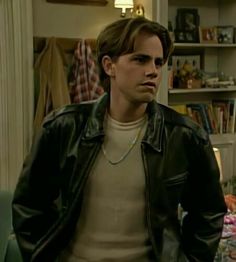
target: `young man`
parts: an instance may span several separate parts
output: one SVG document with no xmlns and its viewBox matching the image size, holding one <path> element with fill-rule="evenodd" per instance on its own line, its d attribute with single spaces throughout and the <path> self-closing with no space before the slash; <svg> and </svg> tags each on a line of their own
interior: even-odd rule
<svg viewBox="0 0 236 262">
<path fill-rule="evenodd" d="M 97 46 L 98 65 L 100 70 L 100 80 L 108 92 L 96 101 L 67 106 L 54 112 L 47 117 L 26 161 L 15 192 L 13 203 L 13 221 L 15 233 L 25 261 L 52 262 L 57 258 L 63 262 L 88 261 L 105 262 L 148 262 L 195 261 L 208 262 L 213 261 L 221 235 L 224 215 L 226 211 L 224 199 L 219 181 L 219 171 L 210 141 L 205 131 L 189 119 L 162 105 L 158 104 L 155 100 L 161 79 L 162 69 L 172 49 L 172 44 L 167 30 L 159 24 L 143 18 L 130 18 L 120 20 L 109 25 L 98 35 Z M 180 205 L 187 212 L 181 222 L 178 217 L 178 209 Z"/>
</svg>

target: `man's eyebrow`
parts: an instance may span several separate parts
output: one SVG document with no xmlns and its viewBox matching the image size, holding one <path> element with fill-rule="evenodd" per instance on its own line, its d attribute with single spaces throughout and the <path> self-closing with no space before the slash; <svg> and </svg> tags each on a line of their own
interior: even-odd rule
<svg viewBox="0 0 236 262">
<path fill-rule="evenodd" d="M 134 56 L 145 56 L 149 57 L 149 55 L 142 53 L 140 53 L 136 52 L 138 53 L 133 53 Z"/>
<path fill-rule="evenodd" d="M 151 56 L 146 54 L 140 53 L 133 53 L 132 56 L 139 56 L 145 58 L 151 58 Z M 153 59 L 164 59 L 163 56 L 158 56 Z"/>
</svg>

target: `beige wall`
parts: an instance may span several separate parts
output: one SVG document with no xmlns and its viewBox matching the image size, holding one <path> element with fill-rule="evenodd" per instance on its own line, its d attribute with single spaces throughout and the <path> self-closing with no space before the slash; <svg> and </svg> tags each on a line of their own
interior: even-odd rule
<svg viewBox="0 0 236 262">
<path fill-rule="evenodd" d="M 54 4 L 46 2 L 46 0 L 32 0 L 33 6 L 33 24 L 34 36 L 48 37 L 50 36 L 74 38 L 96 38 L 98 33 L 107 23 L 111 22 L 120 18 L 120 14 L 121 10 L 114 8 L 114 0 L 108 0 L 108 4 L 105 6 L 85 6 L 81 5 L 59 4 Z M 138 3 L 144 4 L 145 10 L 145 16 L 150 19 L 152 19 L 152 0 L 139 0 Z M 131 16 L 129 12 L 127 16 Z"/>
</svg>

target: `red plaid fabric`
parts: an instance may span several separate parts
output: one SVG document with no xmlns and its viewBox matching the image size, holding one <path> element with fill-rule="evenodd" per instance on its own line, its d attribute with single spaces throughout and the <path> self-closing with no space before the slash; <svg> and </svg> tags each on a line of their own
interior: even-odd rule
<svg viewBox="0 0 236 262">
<path fill-rule="evenodd" d="M 72 72 L 71 79 L 69 79 L 70 91 L 71 102 L 74 103 L 96 99 L 105 92 L 99 84 L 99 78 L 96 66 L 90 46 L 86 42 L 85 40 L 80 40 L 77 45 L 77 47 L 74 54 L 72 68 Z"/>
</svg>

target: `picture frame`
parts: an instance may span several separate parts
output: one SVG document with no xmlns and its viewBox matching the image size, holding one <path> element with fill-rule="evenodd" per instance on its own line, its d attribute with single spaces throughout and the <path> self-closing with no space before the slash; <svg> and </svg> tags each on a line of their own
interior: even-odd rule
<svg viewBox="0 0 236 262">
<path fill-rule="evenodd" d="M 200 43 L 218 43 L 217 32 L 217 27 L 199 27 L 199 37 Z"/>
<path fill-rule="evenodd" d="M 234 26 L 218 26 L 217 29 L 217 35 L 218 43 L 230 44 L 234 43 L 234 33 L 235 29 L 234 31 Z"/>
<path fill-rule="evenodd" d="M 177 9 L 176 24 L 176 29 L 182 31 L 193 31 L 198 29 L 200 21 L 200 18 L 198 14 L 198 9 L 196 8 L 179 8 Z"/>
<path fill-rule="evenodd" d="M 199 41 L 199 39 L 198 30 L 193 30 L 185 31 L 179 30 L 175 30 L 174 32 L 175 38 L 175 42 L 180 43 L 198 43 Z"/>
</svg>

